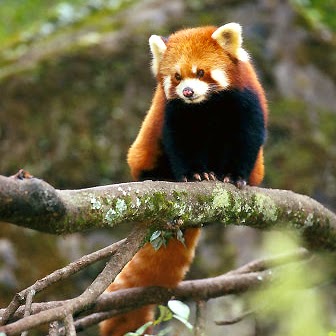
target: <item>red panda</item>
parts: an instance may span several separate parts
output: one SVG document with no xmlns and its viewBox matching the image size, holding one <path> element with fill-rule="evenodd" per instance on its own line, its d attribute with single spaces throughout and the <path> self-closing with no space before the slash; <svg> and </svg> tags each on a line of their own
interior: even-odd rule
<svg viewBox="0 0 336 336">
<path fill-rule="evenodd" d="M 229 23 L 217 28 L 212 26 L 187 29 L 176 32 L 166 39 L 153 34 L 149 39 L 150 49 L 153 57 L 152 70 L 157 80 L 157 85 L 151 106 L 144 120 L 138 135 L 128 152 L 128 162 L 134 180 L 151 179 L 155 180 L 186 181 L 216 180 L 234 183 L 239 189 L 247 184 L 260 185 L 264 175 L 263 148 L 266 133 L 267 115 L 267 104 L 265 95 L 247 53 L 242 47 L 241 25 L 235 23 Z M 157 286 L 174 287 L 182 280 L 193 258 L 199 235 L 201 229 L 188 229 L 184 231 L 185 239 L 185 246 L 175 238 L 170 239 L 166 247 L 162 247 L 157 251 L 148 243 L 137 253 L 109 287 L 108 291 L 138 286 Z M 137 328 L 153 318 L 153 306 L 147 306 L 102 322 L 101 327 L 101 336 L 120 336 Z"/>
</svg>

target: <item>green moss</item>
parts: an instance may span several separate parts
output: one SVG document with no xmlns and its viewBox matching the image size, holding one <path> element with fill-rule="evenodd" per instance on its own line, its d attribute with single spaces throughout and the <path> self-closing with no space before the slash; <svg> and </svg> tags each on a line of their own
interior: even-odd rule
<svg viewBox="0 0 336 336">
<path fill-rule="evenodd" d="M 94 197 L 92 197 L 90 202 L 92 206 L 93 211 L 94 210 L 98 210 L 100 209 L 102 205 L 101 202 Z"/>
<path fill-rule="evenodd" d="M 122 221 L 127 221 L 127 218 L 131 216 L 134 212 L 134 208 L 132 200 L 130 196 L 126 195 L 112 200 L 110 201 L 111 205 L 109 208 L 106 212 L 104 217 L 104 221 L 106 222 L 111 226 L 113 226 Z"/>
<path fill-rule="evenodd" d="M 258 214 L 262 214 L 263 218 L 265 222 L 273 222 L 277 220 L 278 216 L 278 210 L 273 200 L 269 197 L 263 194 L 257 193 L 256 193 L 253 198 L 254 203 L 253 205 L 254 211 Z"/>
<path fill-rule="evenodd" d="M 219 209 L 225 208 L 231 205 L 230 199 L 230 195 L 228 191 L 222 189 L 222 188 L 217 187 L 214 189 L 213 196 L 213 207 L 216 209 L 221 208 Z"/>
</svg>

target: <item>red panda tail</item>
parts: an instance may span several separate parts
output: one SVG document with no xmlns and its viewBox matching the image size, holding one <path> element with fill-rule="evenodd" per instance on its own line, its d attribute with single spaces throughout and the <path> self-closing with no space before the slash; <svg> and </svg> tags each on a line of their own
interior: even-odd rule
<svg viewBox="0 0 336 336">
<path fill-rule="evenodd" d="M 194 256 L 194 253 L 200 233 L 200 229 L 186 229 L 184 236 L 185 240 L 185 245 L 176 239 L 170 239 L 167 245 L 162 247 L 156 252 L 150 243 L 145 244 L 125 267 L 112 284 L 108 287 L 107 291 L 110 292 L 120 289 L 144 286 L 159 286 L 173 288 L 183 279 L 185 274 L 188 270 Z M 133 331 L 154 318 L 153 305 L 149 305 L 135 310 L 128 313 L 122 314 L 103 322 L 100 325 L 100 332 L 101 336 L 122 336 L 129 331 Z"/>
<path fill-rule="evenodd" d="M 106 321 L 102 322 L 100 325 L 100 335 L 105 336 L 123 336 L 130 331 L 134 331 L 144 324 L 148 321 L 154 320 L 153 306 L 145 306 L 135 310 L 115 317 Z"/>
<path fill-rule="evenodd" d="M 261 147 L 258 154 L 254 167 L 250 175 L 249 180 L 249 185 L 253 186 L 257 186 L 260 185 L 264 177 L 264 163 L 263 148 Z"/>
</svg>

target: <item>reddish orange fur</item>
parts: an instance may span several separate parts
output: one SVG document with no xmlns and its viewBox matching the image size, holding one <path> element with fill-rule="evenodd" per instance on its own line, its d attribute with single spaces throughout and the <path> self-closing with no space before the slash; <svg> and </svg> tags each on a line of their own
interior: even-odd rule
<svg viewBox="0 0 336 336">
<path fill-rule="evenodd" d="M 108 292 L 126 288 L 148 286 L 161 286 L 171 288 L 175 287 L 184 277 L 194 256 L 194 252 L 198 239 L 200 233 L 200 229 L 189 229 L 185 231 L 185 246 L 176 239 L 170 239 L 166 247 L 162 247 L 156 252 L 150 243 L 147 243 L 133 258 L 125 267 L 112 284 L 108 288 Z M 103 336 L 121 336 L 130 331 L 135 330 L 146 322 L 153 319 L 153 305 L 149 305 L 103 322 L 100 329 Z"/>
<path fill-rule="evenodd" d="M 238 62 L 238 68 L 235 60 L 226 53 L 222 49 L 215 40 L 211 39 L 211 35 L 217 28 L 210 26 L 211 27 L 195 28 L 183 30 L 171 35 L 167 43 L 167 55 L 161 63 L 159 73 L 157 77 L 158 82 L 151 106 L 144 120 L 139 133 L 135 141 L 130 148 L 128 154 L 128 163 L 130 167 L 133 178 L 138 181 L 140 172 L 144 170 L 149 170 L 155 167 L 156 159 L 160 153 L 158 145 L 161 135 L 164 113 L 163 113 L 166 100 L 162 85 L 162 80 L 165 75 L 169 75 L 173 66 L 177 63 L 181 65 L 182 76 L 186 76 L 190 75 L 190 66 L 182 66 L 185 65 L 196 64 L 208 74 L 212 68 L 222 69 L 225 63 L 225 71 L 229 78 L 232 87 L 239 88 L 250 87 L 258 94 L 264 114 L 265 123 L 267 123 L 268 115 L 267 103 L 263 89 L 250 62 Z M 262 181 L 264 174 L 263 150 L 261 149 L 253 171 L 249 179 L 250 185 L 259 185 Z M 193 58 L 184 59 L 183 57 L 190 48 L 192 51 Z M 175 52 L 168 52 L 173 49 Z"/>
<path fill-rule="evenodd" d="M 167 43 L 167 52 L 161 64 L 157 78 L 158 82 L 151 106 L 144 120 L 137 138 L 130 148 L 127 159 L 134 179 L 138 181 L 141 171 L 155 168 L 157 158 L 160 154 L 159 141 L 161 136 L 166 99 L 162 83 L 163 77 L 171 73 L 171 67 L 178 63 L 181 65 L 182 75 L 187 76 L 191 74 L 184 72 L 191 67 L 184 67 L 183 64 L 196 64 L 206 71 L 215 68 L 222 69 L 225 62 L 225 70 L 232 87 L 239 88 L 249 87 L 258 94 L 263 109 L 265 122 L 267 122 L 267 105 L 264 92 L 249 61 L 241 62 L 224 52 L 215 40 L 211 39 L 211 35 L 217 27 L 204 27 L 200 28 L 183 30 L 171 35 Z M 157 285 L 167 287 L 174 287 L 182 280 L 193 258 L 199 235 L 201 229 L 189 229 L 185 231 L 186 247 L 175 239 L 171 239 L 166 247 L 162 247 L 157 251 L 148 243 L 137 253 L 109 287 L 107 291 L 114 291 L 119 289 L 140 286 L 148 286 Z M 127 331 L 132 331 L 153 318 L 153 306 L 146 306 L 128 313 L 120 315 L 101 324 L 101 336 L 123 336 Z M 254 168 L 249 178 L 249 185 L 259 185 L 262 181 L 264 174 L 263 148 L 261 148 L 258 155 Z M 185 51 L 191 49 L 193 58 L 184 59 Z"/>
<path fill-rule="evenodd" d="M 131 170 L 132 177 L 136 180 L 139 180 L 139 175 L 142 170 L 149 170 L 155 167 L 156 159 L 160 153 L 160 150 L 158 144 L 158 139 L 160 138 L 164 114 L 163 116 L 164 107 L 166 99 L 161 85 L 158 85 L 155 92 L 152 102 L 152 104 L 143 122 L 137 138 L 129 149 L 127 161 Z"/>
</svg>

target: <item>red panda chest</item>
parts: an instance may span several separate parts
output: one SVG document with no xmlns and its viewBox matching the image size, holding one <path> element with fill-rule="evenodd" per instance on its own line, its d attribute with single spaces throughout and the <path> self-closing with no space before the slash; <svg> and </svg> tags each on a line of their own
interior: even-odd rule
<svg viewBox="0 0 336 336">
<path fill-rule="evenodd" d="M 235 180 L 248 180 L 255 163 L 255 159 L 265 139 L 265 126 L 262 109 L 257 94 L 252 90 L 246 88 L 242 90 L 238 89 L 222 90 L 212 93 L 198 103 L 194 103 L 191 97 L 179 98 L 173 98 L 167 101 L 164 113 L 164 120 L 162 134 L 162 141 L 163 151 L 168 160 L 174 180 L 192 179 L 195 173 L 202 173 L 213 174 L 222 180 L 227 176 L 231 176 Z M 182 92 L 182 95 L 191 95 L 190 91 Z M 188 83 L 195 84 L 190 79 Z"/>
</svg>

